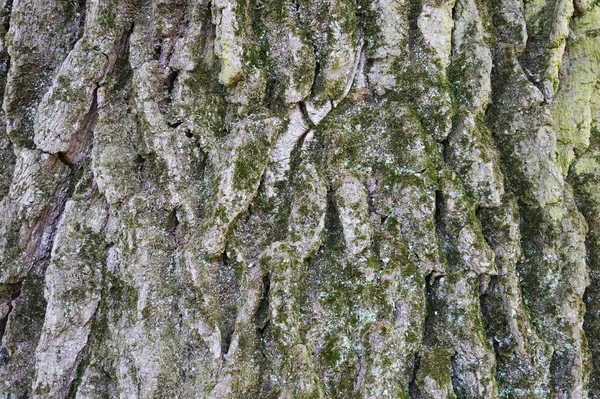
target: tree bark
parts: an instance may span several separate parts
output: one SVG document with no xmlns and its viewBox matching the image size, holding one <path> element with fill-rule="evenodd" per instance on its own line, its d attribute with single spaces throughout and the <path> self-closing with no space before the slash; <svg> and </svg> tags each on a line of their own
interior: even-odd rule
<svg viewBox="0 0 600 399">
<path fill-rule="evenodd" d="M 556 398 L 600 398 L 600 2 L 596 0 L 22 0 L 0 0 L 0 93 L 3 102 L 0 127 L 0 398 Z"/>
</svg>

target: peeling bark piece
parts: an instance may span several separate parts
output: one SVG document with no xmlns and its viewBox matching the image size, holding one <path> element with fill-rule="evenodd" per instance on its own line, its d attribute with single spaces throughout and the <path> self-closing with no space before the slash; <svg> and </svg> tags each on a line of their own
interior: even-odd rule
<svg viewBox="0 0 600 399">
<path fill-rule="evenodd" d="M 113 67 L 120 48 L 123 33 L 129 28 L 127 24 L 126 1 L 119 1 L 112 5 L 105 4 L 101 2 L 91 2 L 86 11 L 86 23 L 83 36 L 75 45 L 58 71 L 50 87 L 39 104 L 34 120 L 34 142 L 39 149 L 52 154 L 63 153 L 65 158 L 72 164 L 80 164 L 88 145 L 97 116 L 97 109 L 102 101 L 102 95 L 98 93 L 102 82 L 108 71 Z"/>
<path fill-rule="evenodd" d="M 71 173 L 70 169 L 59 160 L 57 156 L 53 156 L 32 150 L 23 149 L 18 152 L 13 181 L 9 193 L 0 204 L 2 214 L 8 216 L 0 220 L 0 263 L 3 267 L 0 271 L 0 283 L 21 281 L 34 268 L 39 274 L 45 265 L 42 261 L 51 250 L 53 233 L 64 204 L 67 189 L 66 184 Z"/>
<path fill-rule="evenodd" d="M 228 87 L 232 86 L 242 78 L 243 70 L 243 36 L 239 35 L 244 29 L 239 19 L 245 19 L 243 3 L 239 3 L 234 0 L 217 0 L 212 3 L 213 14 L 212 21 L 216 29 L 215 48 L 214 46 L 215 55 L 219 58 L 221 67 L 219 78 L 220 83 Z"/>
<path fill-rule="evenodd" d="M 322 385 L 315 371 L 312 359 L 302 341 L 299 314 L 300 298 L 304 280 L 306 276 L 306 267 L 303 259 L 297 257 L 294 250 L 288 245 L 284 243 L 277 243 L 262 255 L 260 261 L 262 267 L 269 271 L 271 278 L 271 287 L 269 293 L 269 310 L 271 329 L 271 334 L 277 338 L 277 344 L 280 352 L 289 352 L 291 356 L 281 357 L 272 357 L 272 369 L 284 377 L 281 382 L 273 380 L 275 387 L 281 390 L 278 397 L 288 399 L 299 397 L 325 398 Z"/>
<path fill-rule="evenodd" d="M 597 22 L 600 18 L 600 6 L 593 5 L 584 15 L 575 18 L 572 36 L 568 41 L 568 48 L 565 52 L 560 75 L 561 83 L 551 107 L 557 136 L 558 163 L 561 167 L 563 176 L 567 175 L 570 166 L 579 154 L 583 154 L 589 145 L 592 125 L 594 119 L 592 101 L 597 86 L 600 81 L 600 40 L 596 30 Z"/>
<path fill-rule="evenodd" d="M 368 211 L 367 194 L 366 190 L 362 184 L 355 178 L 349 175 L 341 177 L 335 192 L 337 206 L 344 234 L 346 245 L 348 249 L 352 254 L 357 255 L 370 245 L 371 239 L 370 227 Z"/>
<path fill-rule="evenodd" d="M 598 132 L 596 128 L 592 136 L 590 147 L 574 164 L 571 170 L 570 177 L 574 190 L 575 199 L 579 208 L 586 219 L 589 229 L 586 239 L 586 248 L 589 259 L 588 263 L 590 274 L 590 284 L 587 288 L 584 298 L 586 307 L 583 326 L 589 345 L 592 368 L 590 375 L 589 390 L 589 396 L 594 396 L 600 394 L 600 379 L 598 375 L 600 368 L 600 346 L 599 341 L 593 338 L 600 332 L 600 310 L 598 306 L 600 295 L 599 285 L 600 269 L 599 257 L 600 253 L 600 221 L 598 217 L 600 213 L 600 194 L 597 189 L 600 179 L 600 154 L 598 146 Z"/>
<path fill-rule="evenodd" d="M 310 93 L 315 76 L 316 61 L 313 47 L 304 28 L 293 10 L 295 5 L 291 1 L 287 0 L 283 3 L 276 1 L 268 1 L 266 8 L 266 19 L 265 24 L 269 30 L 270 58 L 274 66 L 275 73 L 278 78 L 279 91 L 285 103 L 291 104 L 303 101 Z"/>
<path fill-rule="evenodd" d="M 16 145 L 33 149 L 35 109 L 50 84 L 55 70 L 63 61 L 78 37 L 78 26 L 84 17 L 79 5 L 68 2 L 57 2 L 49 0 L 23 0 L 13 2 L 10 17 L 10 26 L 7 38 L 7 46 L 10 59 L 10 67 L 7 76 L 3 108 L 6 113 L 7 133 L 11 141 Z"/>
<path fill-rule="evenodd" d="M 491 137 L 491 132 L 486 128 L 481 115 L 476 116 L 465 110 L 460 110 L 457 115 L 454 131 L 448 141 L 446 160 L 463 179 L 467 189 L 482 207 L 492 207 L 500 205 L 504 191 L 504 176 L 502 175 L 500 158 Z"/>
<path fill-rule="evenodd" d="M 417 21 L 418 26 L 424 39 L 426 44 L 434 48 L 441 63 L 444 68 L 448 67 L 450 63 L 451 48 L 452 44 L 451 35 L 454 26 L 453 15 L 456 0 L 445 0 L 441 2 L 432 0 L 422 2 L 422 9 Z"/>
<path fill-rule="evenodd" d="M 12 309 L 6 322 L 4 334 L 2 340 L 3 358 L 8 354 L 8 361 L 0 367 L 0 378 L 3 383 L 0 389 L 1 395 L 10 394 L 26 397 L 31 394 L 31 386 L 35 371 L 35 356 L 36 344 L 40 338 L 46 305 L 44 298 L 44 278 L 37 273 L 30 273 L 22 282 L 18 296 L 12 302 Z"/>
<path fill-rule="evenodd" d="M 560 169 L 556 162 L 556 135 L 547 116 L 546 110 L 542 107 L 543 95 L 535 86 L 528 81 L 517 60 L 514 48 L 503 46 L 498 64 L 498 74 L 504 78 L 506 83 L 497 95 L 497 99 L 489 112 L 490 123 L 506 173 L 512 174 L 513 178 L 509 180 L 513 190 L 520 200 L 533 207 L 543 207 L 560 201 L 564 185 Z"/>
<path fill-rule="evenodd" d="M 493 350 L 486 338 L 479 303 L 479 282 L 464 272 L 449 270 L 447 275 L 436 281 L 432 288 L 434 311 L 430 320 L 433 331 L 437 336 L 431 338 L 437 343 L 431 348 L 439 358 L 427 360 L 435 365 L 423 370 L 419 378 L 429 397 L 434 393 L 447 393 L 448 384 L 446 371 L 450 365 L 452 388 L 457 397 L 474 397 L 499 398 L 499 393 L 494 373 L 496 364 Z"/>
<path fill-rule="evenodd" d="M 527 46 L 520 58 L 524 69 L 530 79 L 542 92 L 546 102 L 551 102 L 559 85 L 558 75 L 566 44 L 569 33 L 569 23 L 574 11 L 573 1 L 569 0 L 537 0 L 526 3 L 524 14 L 528 32 L 528 39 Z"/>
<path fill-rule="evenodd" d="M 445 159 L 463 179 L 470 194 L 476 198 L 480 206 L 487 207 L 499 206 L 504 192 L 504 177 L 501 172 L 500 160 L 489 130 L 485 125 L 484 114 L 490 101 L 492 92 L 491 82 L 492 60 L 491 52 L 485 42 L 486 33 L 482 22 L 484 10 L 480 10 L 475 1 L 465 0 L 458 0 L 454 10 L 455 23 L 452 42 L 453 65 L 450 72 L 458 77 L 454 82 L 458 105 L 455 109 L 452 134 L 448 138 Z"/>
<path fill-rule="evenodd" d="M 344 0 L 314 0 L 309 2 L 305 10 L 301 8 L 301 15 L 309 26 L 309 34 L 312 39 L 312 43 L 315 48 L 316 61 L 319 65 L 318 73 L 315 74 L 310 101 L 314 108 L 320 108 L 331 102 L 334 108 L 348 93 L 353 82 L 360 57 L 360 46 L 358 31 L 358 21 L 356 15 L 356 6 L 352 1 Z"/>
<path fill-rule="evenodd" d="M 105 55 L 97 51 L 85 51 L 78 46 L 68 57 L 54 82 L 52 87 L 42 101 L 39 106 L 34 127 L 35 133 L 35 142 L 38 148 L 45 152 L 54 154 L 59 153 L 68 153 L 69 159 L 75 163 L 81 159 L 89 129 L 96 115 L 97 100 L 96 98 L 99 82 L 102 78 L 108 65 L 108 60 Z"/>
<path fill-rule="evenodd" d="M 376 33 L 375 37 L 368 38 L 367 45 L 367 57 L 375 60 L 367 74 L 369 83 L 378 94 L 382 94 L 396 85 L 396 78 L 392 69 L 393 62 L 404 61 L 408 56 L 409 25 L 408 21 L 410 10 L 407 1 L 378 0 L 371 3 L 370 7 L 375 19 L 373 26 Z"/>
<path fill-rule="evenodd" d="M 303 116 L 302 112 L 299 106 L 295 106 L 289 113 L 288 125 L 285 132 L 278 138 L 269 158 L 269 165 L 265 173 L 266 177 L 266 183 L 269 191 L 267 195 L 271 196 L 275 195 L 273 186 L 277 183 L 284 180 L 290 168 L 292 152 L 300 139 L 308 131 L 309 127 Z"/>
<path fill-rule="evenodd" d="M 260 116 L 244 120 L 235 126 L 227 139 L 211 155 L 214 171 L 214 179 L 215 189 L 211 207 L 211 212 L 204 224 L 202 235 L 203 248 L 210 257 L 222 253 L 225 243 L 225 234 L 230 224 L 241 212 L 245 210 L 255 195 L 264 171 L 267 165 L 269 155 L 282 122 L 277 118 Z"/>
<path fill-rule="evenodd" d="M 498 270 L 498 278 L 490 284 L 489 290 L 481 297 L 482 310 L 486 323 L 486 329 L 496 345 L 496 356 L 497 366 L 496 377 L 500 391 L 503 395 L 524 398 L 535 396 L 549 396 L 551 387 L 550 374 L 550 363 L 552 359 L 553 346 L 538 333 L 524 304 L 517 269 L 523 256 L 520 243 L 521 235 L 518 226 L 519 217 L 516 199 L 507 196 L 503 198 L 502 205 L 497 208 L 482 209 L 478 215 L 481 221 L 484 236 L 495 254 L 496 265 Z"/>
<path fill-rule="evenodd" d="M 311 163 L 306 163 L 299 171 L 298 175 L 294 178 L 294 193 L 296 197 L 295 203 L 291 209 L 288 232 L 288 241 L 298 252 L 300 257 L 305 259 L 313 255 L 318 249 L 322 241 L 322 234 L 325 224 L 327 188 L 317 169 Z"/>
<path fill-rule="evenodd" d="M 456 175 L 447 169 L 440 172 L 441 193 L 443 200 L 441 207 L 441 222 L 444 235 L 441 245 L 445 250 L 450 269 L 460 270 L 466 273 L 471 272 L 478 276 L 485 275 L 489 277 L 497 274 L 494 258 L 494 254 L 489 247 L 482 234 L 480 221 L 476 217 L 473 204 L 464 200 L 463 189 Z"/>
<path fill-rule="evenodd" d="M 32 388 L 33 398 L 58 397 L 66 396 L 73 381 L 90 333 L 93 319 L 100 301 L 105 253 L 103 229 L 107 219 L 107 208 L 97 192 L 93 193 L 91 173 L 87 171 L 73 198 L 67 202 L 62 218 L 58 225 L 52 253 L 51 263 L 46 272 L 46 296 L 47 306 L 44 324 L 36 352 L 36 367 L 37 371 Z"/>
<path fill-rule="evenodd" d="M 457 74 L 462 77 L 459 86 L 461 99 L 466 100 L 472 113 L 478 113 L 484 110 L 490 101 L 491 89 L 491 79 L 492 59 L 491 52 L 484 40 L 485 34 L 481 12 L 478 8 L 475 0 L 457 0 L 455 11 L 455 21 L 452 47 L 454 60 L 456 64 Z"/>
</svg>

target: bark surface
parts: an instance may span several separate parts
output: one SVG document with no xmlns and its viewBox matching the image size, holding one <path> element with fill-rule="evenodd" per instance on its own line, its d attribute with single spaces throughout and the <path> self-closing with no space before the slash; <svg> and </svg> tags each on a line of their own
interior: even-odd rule
<svg viewBox="0 0 600 399">
<path fill-rule="evenodd" d="M 600 398 L 600 0 L 0 0 L 0 398 L 281 398 L 483 398 Z"/>
</svg>

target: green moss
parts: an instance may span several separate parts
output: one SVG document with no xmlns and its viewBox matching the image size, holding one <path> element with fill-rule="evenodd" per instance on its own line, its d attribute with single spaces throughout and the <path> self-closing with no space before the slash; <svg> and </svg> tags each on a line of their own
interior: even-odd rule
<svg viewBox="0 0 600 399">
<path fill-rule="evenodd" d="M 73 21 L 78 17 L 78 13 L 80 12 L 78 4 L 79 3 L 75 0 L 63 0 L 64 14 L 67 20 L 69 21 Z"/>
<path fill-rule="evenodd" d="M 253 191 L 262 176 L 272 144 L 270 135 L 257 130 L 265 127 L 261 124 L 249 127 L 256 130 L 253 135 L 253 139 L 238 149 L 234 162 L 234 172 L 233 187 L 237 190 Z"/>
<path fill-rule="evenodd" d="M 595 94 L 600 74 L 600 45 L 592 30 L 600 17 L 600 7 L 594 7 L 583 15 L 573 20 L 573 36 L 569 39 L 563 67 L 564 71 L 561 76 L 560 87 L 551 106 L 557 138 L 557 160 L 565 177 L 574 160 L 588 148 L 590 142 L 591 128 L 593 121 L 592 98 Z"/>
<path fill-rule="evenodd" d="M 106 4 L 100 7 L 98 18 L 98 22 L 103 28 L 108 29 L 115 29 L 117 24 L 117 12 L 118 8 L 110 4 Z"/>
<path fill-rule="evenodd" d="M 108 294 L 110 298 L 110 301 L 117 301 L 123 309 L 137 309 L 137 306 L 139 298 L 139 294 L 136 288 L 121 279 L 115 275 L 107 274 L 108 286 Z"/>
<path fill-rule="evenodd" d="M 359 24 L 359 28 L 363 33 L 366 40 L 366 48 L 368 56 L 372 55 L 374 50 L 379 47 L 382 40 L 381 28 L 377 21 L 377 16 L 372 7 L 372 2 L 368 0 L 357 0 L 357 8 L 356 13 Z"/>
<path fill-rule="evenodd" d="M 438 346 L 424 352 L 420 360 L 420 366 L 417 375 L 418 385 L 424 385 L 426 377 L 430 378 L 440 386 L 451 386 L 451 365 L 450 361 L 453 354 L 450 348 Z"/>
<path fill-rule="evenodd" d="M 225 125 L 226 103 L 224 99 L 225 89 L 218 81 L 218 75 L 212 66 L 204 63 L 200 63 L 197 69 L 190 72 L 187 76 L 181 83 L 183 91 L 189 100 L 182 107 L 186 118 L 193 122 L 191 133 L 197 136 L 209 138 L 222 135 L 226 132 Z"/>
<path fill-rule="evenodd" d="M 75 377 L 71 384 L 67 395 L 67 399 L 75 399 L 76 397 L 77 391 L 81 383 L 83 375 L 90 363 L 90 356 L 87 350 L 86 352 L 82 357 L 77 367 Z"/>
<path fill-rule="evenodd" d="M 73 104 L 81 103 L 86 104 L 86 99 L 81 91 L 77 90 L 72 87 L 70 79 L 64 75 L 58 75 L 56 83 L 53 89 L 52 94 L 48 99 L 48 105 L 52 106 L 58 102 Z"/>
<path fill-rule="evenodd" d="M 325 339 L 326 343 L 323 348 L 320 352 L 319 355 L 328 366 L 332 368 L 338 368 L 339 364 L 342 360 L 342 355 L 338 347 L 337 338 L 330 336 L 326 340 Z"/>
</svg>

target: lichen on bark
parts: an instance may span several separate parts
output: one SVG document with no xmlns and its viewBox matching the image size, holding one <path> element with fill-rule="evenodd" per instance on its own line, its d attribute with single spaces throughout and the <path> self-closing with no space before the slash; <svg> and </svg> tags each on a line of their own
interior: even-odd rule
<svg viewBox="0 0 600 399">
<path fill-rule="evenodd" d="M 596 0 L 193 0 L 0 0 L 0 398 L 432 398 L 600 398 L 600 2 Z"/>
</svg>

